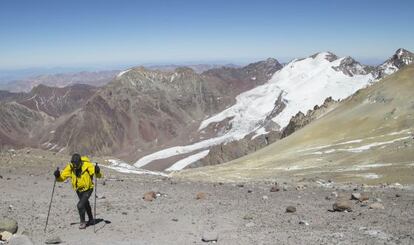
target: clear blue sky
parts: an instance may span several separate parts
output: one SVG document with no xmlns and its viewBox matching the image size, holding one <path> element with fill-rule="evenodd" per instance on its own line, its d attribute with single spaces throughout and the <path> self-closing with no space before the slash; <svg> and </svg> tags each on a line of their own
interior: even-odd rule
<svg viewBox="0 0 414 245">
<path fill-rule="evenodd" d="M 388 58 L 399 46 L 414 51 L 414 1 L 410 0 L 372 0 L 368 1 L 358 0 L 337 1 L 333 0 L 274 1 L 260 0 L 233 1 L 217 0 L 160 1 L 154 0 L 141 1 L 71 0 L 52 0 L 48 1 L 36 0 L 1 0 L 0 5 L 0 69 L 50 66 L 77 66 L 151 63 L 177 63 L 205 61 L 223 61 L 244 62 L 269 57 L 274 57 L 283 60 L 311 55 L 316 52 L 329 50 L 341 56 L 350 55 L 361 60 L 378 60 Z"/>
</svg>

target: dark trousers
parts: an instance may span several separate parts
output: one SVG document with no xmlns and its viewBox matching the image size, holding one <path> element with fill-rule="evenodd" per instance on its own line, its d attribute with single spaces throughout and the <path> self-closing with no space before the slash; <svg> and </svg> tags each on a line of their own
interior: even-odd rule
<svg viewBox="0 0 414 245">
<path fill-rule="evenodd" d="M 93 192 L 93 189 L 90 189 L 90 190 L 82 192 L 76 191 L 78 192 L 76 192 L 79 198 L 79 202 L 77 204 L 78 212 L 79 210 L 80 220 L 81 222 L 85 222 L 85 212 L 86 212 L 90 221 L 94 220 L 93 219 L 92 210 L 90 204 L 89 199 Z"/>
</svg>

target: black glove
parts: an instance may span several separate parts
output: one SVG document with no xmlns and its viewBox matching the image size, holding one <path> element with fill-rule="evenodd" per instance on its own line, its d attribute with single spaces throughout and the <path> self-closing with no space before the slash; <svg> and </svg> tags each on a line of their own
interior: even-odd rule
<svg viewBox="0 0 414 245">
<path fill-rule="evenodd" d="M 95 169 L 95 173 L 98 174 L 100 173 L 100 169 L 97 163 L 96 162 Z"/>
<path fill-rule="evenodd" d="M 54 171 L 54 176 L 57 178 L 61 177 L 60 176 L 60 171 L 58 169 Z"/>
</svg>

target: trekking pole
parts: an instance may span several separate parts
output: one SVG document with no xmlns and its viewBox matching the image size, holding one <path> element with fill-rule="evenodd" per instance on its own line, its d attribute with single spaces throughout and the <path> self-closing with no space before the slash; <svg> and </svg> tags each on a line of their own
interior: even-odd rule
<svg viewBox="0 0 414 245">
<path fill-rule="evenodd" d="M 94 224 L 93 222 L 94 226 L 94 233 L 96 233 L 96 207 L 97 191 L 97 180 L 96 171 L 94 175 L 95 179 L 95 188 L 94 186 L 95 190 L 94 205 Z M 98 166 L 98 164 L 97 162 L 95 166 Z"/>
<path fill-rule="evenodd" d="M 51 198 L 48 211 L 46 222 L 44 230 L 45 233 L 47 228 L 48 222 L 48 221 L 50 213 L 52 202 L 54 194 L 55 187 L 57 180 L 57 178 L 55 178 L 54 181 L 52 192 Z M 59 167 L 57 167 L 57 171 L 59 171 Z"/>
</svg>

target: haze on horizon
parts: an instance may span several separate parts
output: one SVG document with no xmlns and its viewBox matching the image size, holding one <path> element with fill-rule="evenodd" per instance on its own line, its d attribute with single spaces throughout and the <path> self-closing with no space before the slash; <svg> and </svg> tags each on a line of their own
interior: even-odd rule
<svg viewBox="0 0 414 245">
<path fill-rule="evenodd" d="M 123 64 L 200 63 L 225 62 L 242 63 L 270 57 L 285 61 L 297 57 L 305 57 L 320 51 L 331 51 L 340 56 L 349 55 L 363 62 L 372 63 L 382 61 L 390 56 L 399 47 L 414 51 L 414 32 L 410 31 L 414 23 L 412 16 L 414 1 L 405 0 L 389 1 L 356 1 L 330 1 L 326 0 L 308 1 L 272 1 L 268 0 L 250 1 L 192 1 L 188 0 L 176 1 L 79 1 L 36 1 L 8 0 L 0 2 L 0 70 L 36 67 L 118 67 Z"/>
</svg>

